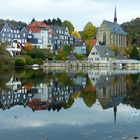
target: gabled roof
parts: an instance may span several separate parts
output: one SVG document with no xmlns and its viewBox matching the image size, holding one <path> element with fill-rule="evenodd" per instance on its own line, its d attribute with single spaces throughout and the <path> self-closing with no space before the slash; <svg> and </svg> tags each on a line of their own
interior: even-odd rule
<svg viewBox="0 0 140 140">
<path fill-rule="evenodd" d="M 111 31 L 111 32 L 120 34 L 125 35 L 126 35 L 126 32 L 122 29 L 120 25 L 116 23 L 104 20 L 102 24 L 108 25 L 107 26 Z"/>
<path fill-rule="evenodd" d="M 95 47 L 100 56 L 101 57 L 110 58 L 111 57 L 115 57 L 114 53 L 113 52 L 109 46 L 103 45 L 95 45 L 94 47 Z M 93 48 L 93 49 L 94 49 L 95 48 Z"/>
</svg>

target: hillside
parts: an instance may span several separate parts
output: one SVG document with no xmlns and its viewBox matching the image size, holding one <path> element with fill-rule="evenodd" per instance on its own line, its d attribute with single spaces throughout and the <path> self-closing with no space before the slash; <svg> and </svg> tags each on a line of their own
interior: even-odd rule
<svg viewBox="0 0 140 140">
<path fill-rule="evenodd" d="M 137 19 L 134 19 L 129 22 L 124 23 L 121 25 L 122 27 L 125 31 L 126 33 L 127 31 L 128 39 L 129 44 L 131 41 L 131 44 L 135 44 L 139 46 L 140 46 L 140 18 L 135 18 Z"/>
</svg>

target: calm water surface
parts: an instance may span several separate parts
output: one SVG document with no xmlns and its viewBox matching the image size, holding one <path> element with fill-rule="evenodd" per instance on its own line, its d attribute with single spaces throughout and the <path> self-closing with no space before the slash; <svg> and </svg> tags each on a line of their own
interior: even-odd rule
<svg viewBox="0 0 140 140">
<path fill-rule="evenodd" d="M 79 71 L 74 72 L 70 70 L 67 71 L 63 70 L 49 70 L 46 72 L 39 70 L 21 70 L 8 70 L 0 71 L 0 140 L 94 140 L 131 140 L 140 138 L 140 76 L 139 71 L 127 70 L 89 70 L 85 72 Z"/>
</svg>

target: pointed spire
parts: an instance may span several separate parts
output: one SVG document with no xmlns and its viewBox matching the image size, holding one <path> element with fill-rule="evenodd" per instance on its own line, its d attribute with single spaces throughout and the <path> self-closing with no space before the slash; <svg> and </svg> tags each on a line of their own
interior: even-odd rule
<svg viewBox="0 0 140 140">
<path fill-rule="evenodd" d="M 115 6 L 114 19 L 114 23 L 117 23 L 117 17 L 116 6 Z"/>
</svg>

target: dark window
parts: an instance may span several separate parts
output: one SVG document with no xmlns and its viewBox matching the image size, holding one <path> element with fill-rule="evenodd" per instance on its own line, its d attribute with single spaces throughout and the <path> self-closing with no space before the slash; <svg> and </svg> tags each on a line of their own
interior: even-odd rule
<svg viewBox="0 0 140 140">
<path fill-rule="evenodd" d="M 106 33 L 104 31 L 103 36 L 103 42 L 105 46 L 106 44 Z"/>
</svg>

